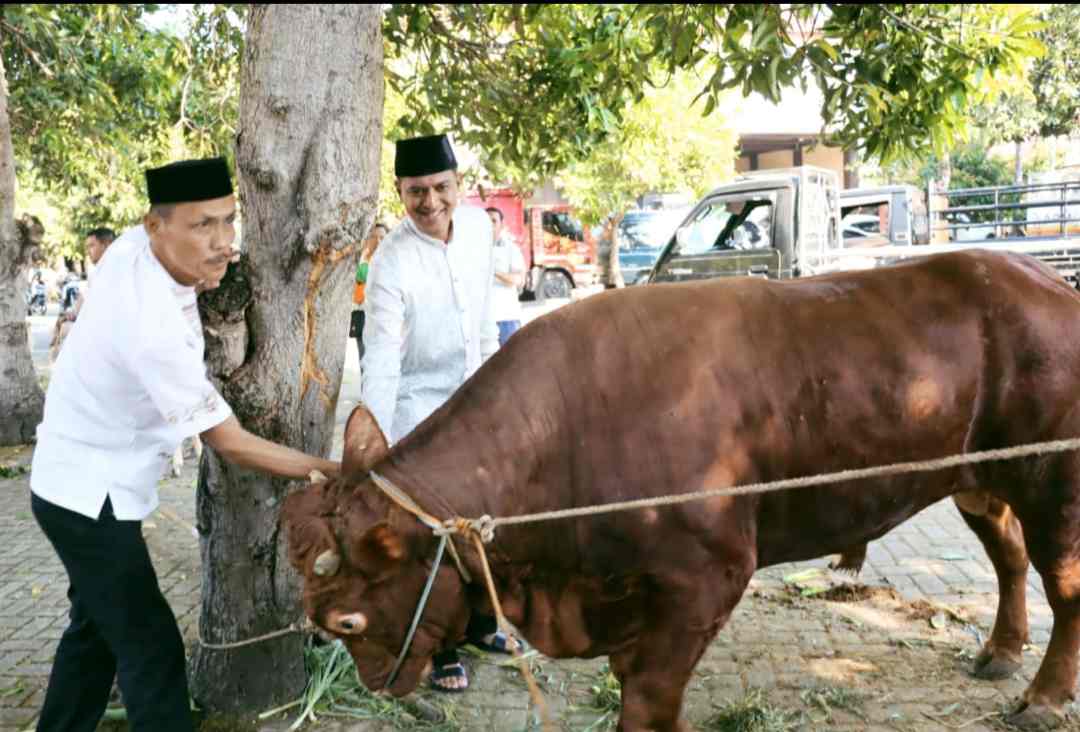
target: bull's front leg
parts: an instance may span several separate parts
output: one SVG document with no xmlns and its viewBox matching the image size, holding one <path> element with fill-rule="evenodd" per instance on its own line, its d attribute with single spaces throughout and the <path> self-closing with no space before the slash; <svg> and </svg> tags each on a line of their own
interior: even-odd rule
<svg viewBox="0 0 1080 732">
<path fill-rule="evenodd" d="M 692 732 L 692 728 L 681 716 L 683 697 L 694 667 L 715 633 L 692 632 L 684 627 L 657 629 L 642 636 L 632 648 L 610 656 L 611 667 L 622 688 L 622 706 L 617 732 Z"/>
<path fill-rule="evenodd" d="M 663 588 L 657 592 L 647 612 L 646 628 L 631 647 L 610 656 L 611 667 L 622 686 L 622 708 L 617 732 L 692 732 L 693 728 L 681 715 L 684 692 L 695 667 L 710 643 L 726 622 L 746 587 L 752 573 L 749 563 L 744 569 L 705 572 L 697 576 L 724 577 L 707 588 L 698 583 L 691 588 Z"/>
</svg>

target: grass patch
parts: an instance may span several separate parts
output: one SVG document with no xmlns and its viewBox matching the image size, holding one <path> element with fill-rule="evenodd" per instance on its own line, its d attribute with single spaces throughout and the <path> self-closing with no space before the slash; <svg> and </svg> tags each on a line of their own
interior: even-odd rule
<svg viewBox="0 0 1080 732">
<path fill-rule="evenodd" d="M 25 465 L 0 465 L 0 479 L 11 479 L 29 474 L 30 470 L 29 466 Z"/>
<path fill-rule="evenodd" d="M 800 694 L 800 698 L 807 706 L 824 713 L 824 718 L 812 720 L 817 724 L 833 721 L 833 711 L 838 709 L 847 711 L 865 721 L 865 717 L 860 710 L 866 698 L 862 694 L 842 687 L 824 686 L 805 690 Z"/>
<path fill-rule="evenodd" d="M 317 722 L 320 717 L 382 722 L 391 725 L 393 729 L 420 732 L 457 732 L 460 728 L 450 707 L 439 707 L 437 715 L 432 715 L 432 710 L 387 696 L 377 696 L 365 688 L 359 678 L 353 661 L 344 645 L 340 641 L 317 646 L 309 641 L 305 650 L 305 660 L 309 675 L 308 685 L 302 697 L 286 706 L 260 714 L 260 720 L 300 707 L 300 715 L 289 729 L 296 730 L 308 722 Z M 440 721 L 429 721 L 431 716 L 441 716 Z"/>
<path fill-rule="evenodd" d="M 604 664 L 595 675 L 594 681 L 589 687 L 588 705 L 576 708 L 601 715 L 585 727 L 581 728 L 581 732 L 597 732 L 614 729 L 621 711 L 621 685 L 608 664 Z"/>
<path fill-rule="evenodd" d="M 770 705 L 761 689 L 752 689 L 740 700 L 731 702 L 719 707 L 717 713 L 704 722 L 704 729 L 708 732 L 787 732 L 794 729 L 800 721 L 802 715 L 782 710 Z"/>
</svg>

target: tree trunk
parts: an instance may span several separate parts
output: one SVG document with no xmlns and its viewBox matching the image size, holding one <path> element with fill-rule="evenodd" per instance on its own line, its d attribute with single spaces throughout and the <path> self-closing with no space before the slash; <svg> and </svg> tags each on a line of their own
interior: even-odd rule
<svg viewBox="0 0 1080 732">
<path fill-rule="evenodd" d="M 613 288 L 622 288 L 626 286 L 622 274 L 618 256 L 619 244 L 619 226 L 626 213 L 620 213 L 611 217 L 606 225 L 607 230 L 604 236 L 612 243 L 607 252 L 606 261 L 601 263 L 603 278 L 607 286 Z"/>
<path fill-rule="evenodd" d="M 1015 147 L 1014 172 L 1014 185 L 1023 185 L 1023 167 L 1022 152 L 1023 140 L 1018 139 L 1014 141 Z"/>
<path fill-rule="evenodd" d="M 38 221 L 29 217 L 16 224 L 14 213 L 16 178 L 8 112 L 8 90 L 4 65 L 0 58 L 0 416 L 0 445 L 24 444 L 31 441 L 43 416 L 44 396 L 37 380 L 30 351 L 24 295 L 27 286 L 26 269 L 43 232 Z"/>
<path fill-rule="evenodd" d="M 626 213 L 620 213 L 614 220 L 612 228 L 612 245 L 609 255 L 609 267 L 611 268 L 612 282 L 615 288 L 622 288 L 626 286 L 622 273 L 619 259 L 620 235 L 619 227 Z"/>
<path fill-rule="evenodd" d="M 324 456 L 332 447 L 335 409 L 344 365 L 353 268 L 376 211 L 382 134 L 383 70 L 379 5 L 255 5 L 250 9 L 242 71 L 237 161 L 244 226 L 244 258 L 218 290 L 201 296 L 210 367 L 241 424 L 266 438 Z M 301 617 L 299 583 L 279 538 L 279 504 L 295 484 L 232 467 L 207 448 L 200 469 L 197 503 L 203 567 L 201 633 L 207 643 L 226 643 L 255 637 L 289 625 Z M 192 694 L 201 705 L 214 711 L 250 711 L 297 699 L 305 683 L 301 635 L 292 635 L 226 651 L 198 648 L 192 663 Z"/>
</svg>

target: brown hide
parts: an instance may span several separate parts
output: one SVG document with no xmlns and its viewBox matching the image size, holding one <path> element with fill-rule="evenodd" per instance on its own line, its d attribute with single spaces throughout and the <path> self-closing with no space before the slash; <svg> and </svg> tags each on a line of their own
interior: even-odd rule
<svg viewBox="0 0 1080 732">
<path fill-rule="evenodd" d="M 507 516 L 930 458 L 1080 434 L 1075 402 L 1080 390 L 1080 296 L 1051 270 L 1024 256 L 965 251 L 872 270 L 777 283 L 752 278 L 630 288 L 597 295 L 527 325 L 444 405 L 374 466 L 437 517 Z M 1058 581 L 1063 604 L 1080 601 L 1075 560 L 1080 528 L 1067 518 L 1078 514 L 1077 459 L 1069 454 L 908 476 L 863 481 L 585 518 L 501 528 L 488 552 L 508 616 L 540 651 L 553 656 L 608 655 L 623 684 L 622 729 L 678 729 L 682 690 L 700 654 L 727 619 L 756 567 L 858 548 L 939 499 L 961 491 L 982 491 L 1007 508 L 982 519 L 964 514 L 1011 585 L 983 661 L 1000 671 L 1019 653 L 1026 559 L 1020 525 L 1037 569 Z M 305 575 L 305 605 L 316 612 L 364 612 L 380 642 L 350 645 L 364 681 L 378 687 L 386 655 L 397 653 L 435 545 L 429 532 L 382 497 L 362 471 L 373 464 L 358 453 L 345 462 L 359 467 L 339 483 L 312 487 L 285 507 L 292 561 Z M 336 501 L 334 531 L 361 538 L 382 520 L 405 550 L 386 570 L 387 556 L 351 556 L 333 581 L 311 575 L 309 554 L 326 533 L 310 528 L 313 515 Z M 418 669 L 437 646 L 458 637 L 469 607 L 483 594 L 444 568 L 409 664 Z M 1051 649 L 1057 670 L 1040 675 L 1025 697 L 1032 709 L 1059 709 L 1075 678 L 1076 632 Z M 347 452 L 372 443 L 370 417 L 352 415 Z M 472 570 L 477 557 L 459 543 Z"/>
</svg>

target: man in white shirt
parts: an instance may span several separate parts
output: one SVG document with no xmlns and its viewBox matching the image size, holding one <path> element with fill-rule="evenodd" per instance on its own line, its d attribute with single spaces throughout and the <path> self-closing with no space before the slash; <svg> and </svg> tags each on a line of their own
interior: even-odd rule
<svg viewBox="0 0 1080 732">
<path fill-rule="evenodd" d="M 50 363 L 55 363 L 62 345 L 86 298 L 93 280 L 98 263 L 108 247 L 116 238 L 116 234 L 112 229 L 105 227 L 98 227 L 88 233 L 84 243 L 85 250 L 92 266 L 86 274 L 86 283 L 84 287 L 78 294 L 75 305 L 57 318 L 52 342 L 50 346 Z"/>
<path fill-rule="evenodd" d="M 495 277 L 493 295 L 493 311 L 498 331 L 500 347 L 506 343 L 510 336 L 521 327 L 521 307 L 518 295 L 524 283 L 525 263 L 520 248 L 507 234 L 504 228 L 503 213 L 498 208 L 490 207 L 485 210 L 492 222 L 494 239 L 494 265 Z"/>
<path fill-rule="evenodd" d="M 391 445 L 405 437 L 442 404 L 498 349 L 497 331 L 491 309 L 494 270 L 491 224 L 485 213 L 478 208 L 458 206 L 460 183 L 455 155 L 445 134 L 397 141 L 395 163 L 396 186 L 408 216 L 385 237 L 372 260 L 366 286 L 365 352 L 362 371 L 362 398 Z M 467 675 L 454 648 L 435 655 L 431 684 L 440 691 L 461 692 L 468 686 Z M 507 652 L 506 638 L 496 631 L 495 618 L 474 616 L 467 633 L 471 643 L 498 652 Z"/>
<path fill-rule="evenodd" d="M 145 172 L 151 208 L 142 225 L 114 241 L 95 276 L 94 296 L 87 299 L 58 359 L 50 382 L 31 473 L 32 511 L 68 572 L 71 622 L 59 644 L 38 726 L 40 732 L 94 731 L 106 706 L 113 680 L 117 675 L 131 731 L 188 732 L 192 731 L 183 644 L 175 618 L 160 590 L 141 531 L 141 521 L 158 506 L 157 481 L 179 442 L 196 434 L 232 463 L 286 477 L 304 478 L 314 469 L 333 476 L 340 465 L 272 443 L 245 431 L 207 377 L 196 290 L 217 287 L 233 256 L 235 202 L 227 164 L 219 159 L 180 162 Z"/>
</svg>

